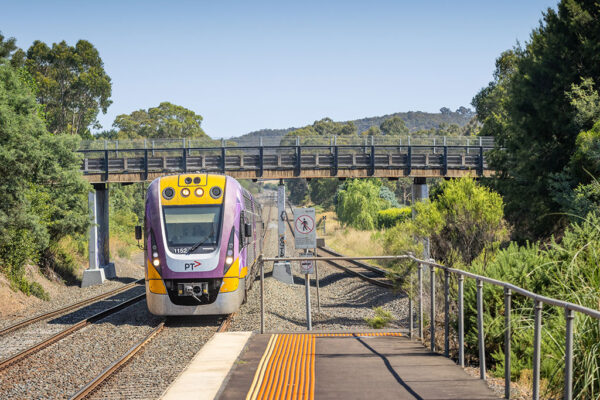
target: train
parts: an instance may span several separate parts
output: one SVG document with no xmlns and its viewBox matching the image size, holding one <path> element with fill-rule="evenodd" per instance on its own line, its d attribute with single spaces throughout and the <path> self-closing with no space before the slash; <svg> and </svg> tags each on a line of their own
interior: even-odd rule
<svg viewBox="0 0 600 400">
<path fill-rule="evenodd" d="M 185 315 L 208 315 L 229 314 L 237 311 L 245 299 L 257 271 L 257 260 L 262 251 L 262 239 L 264 227 L 261 205 L 238 181 L 229 176 L 203 173 L 188 173 L 160 177 L 151 182 L 147 190 L 143 231 L 145 262 L 145 279 L 147 306 L 152 314 L 164 316 Z"/>
</svg>

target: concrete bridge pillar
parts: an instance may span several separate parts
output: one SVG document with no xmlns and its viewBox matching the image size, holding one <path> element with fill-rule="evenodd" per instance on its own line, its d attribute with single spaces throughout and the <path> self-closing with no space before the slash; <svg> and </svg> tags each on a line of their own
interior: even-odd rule
<svg viewBox="0 0 600 400">
<path fill-rule="evenodd" d="M 428 186 L 425 177 L 417 177 L 413 179 L 412 192 L 412 205 L 419 201 L 424 201 L 428 199 Z M 423 252 L 423 256 L 426 260 L 430 258 L 430 243 L 429 238 L 424 238 L 423 243 L 424 250 Z M 415 212 L 413 208 L 413 217 L 414 219 Z"/>
<path fill-rule="evenodd" d="M 91 224 L 89 230 L 88 244 L 89 254 L 89 265 L 88 269 L 84 271 L 81 286 L 85 287 L 103 283 L 105 279 L 110 279 L 116 277 L 115 264 L 110 262 L 109 239 L 109 191 L 108 184 L 93 184 L 94 191 L 90 191 L 88 195 L 88 202 Z"/>
</svg>

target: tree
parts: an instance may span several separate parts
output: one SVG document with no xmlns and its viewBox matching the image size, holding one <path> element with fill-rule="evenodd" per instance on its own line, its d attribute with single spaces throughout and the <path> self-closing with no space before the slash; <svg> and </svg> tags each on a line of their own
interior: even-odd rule
<svg viewBox="0 0 600 400">
<path fill-rule="evenodd" d="M 403 119 L 398 116 L 393 117 L 388 119 L 381 123 L 380 128 L 383 134 L 396 136 L 408 134 L 409 131 Z"/>
<path fill-rule="evenodd" d="M 376 126 L 371 126 L 370 128 L 365 131 L 364 131 L 360 134 L 363 136 L 381 136 L 382 134 L 380 127 Z"/>
<path fill-rule="evenodd" d="M 337 195 L 336 212 L 338 218 L 343 224 L 352 226 L 358 229 L 365 230 L 370 230 L 375 229 L 376 225 L 378 211 L 389 207 L 389 202 L 379 197 L 381 184 L 378 180 L 372 179 L 354 179 L 345 181 L 338 191 Z"/>
<path fill-rule="evenodd" d="M 321 206 L 326 209 L 333 206 L 335 195 L 337 191 L 340 184 L 338 180 L 334 178 L 324 178 L 320 179 L 313 179 L 308 183 L 310 198 L 312 202 L 316 204 Z"/>
<path fill-rule="evenodd" d="M 8 65 L 0 65 L 0 113 L 2 121 L 0 125 L 0 208 L 0 264 L 11 280 L 22 288 L 28 288 L 24 275 L 24 264 L 28 261 L 37 261 L 48 248 L 66 235 L 84 233 L 88 225 L 88 215 L 86 199 L 88 185 L 82 178 L 79 169 L 80 157 L 75 151 L 79 144 L 78 137 L 64 134 L 53 135 L 48 132 L 39 114 L 39 107 L 29 85 L 15 69 Z"/>
<path fill-rule="evenodd" d="M 41 41 L 35 41 L 25 54 L 21 52 L 14 53 L 12 64 L 16 66 L 24 66 L 36 82 L 38 89 L 36 95 L 38 102 L 44 106 L 48 130 L 53 133 L 67 133 L 91 138 L 90 127 L 100 127 L 96 118 L 101 110 L 104 114 L 112 102 L 110 98 L 112 89 L 110 77 L 105 72 L 102 60 L 97 50 L 89 41 L 79 40 L 73 48 L 63 41 L 50 47 Z"/>
<path fill-rule="evenodd" d="M 315 121 L 312 125 L 292 131 L 286 134 L 286 136 L 345 136 L 356 135 L 357 131 L 356 127 L 353 122 L 335 122 L 329 118 L 324 118 L 318 121 Z"/>
<path fill-rule="evenodd" d="M 6 38 L 3 36 L 1 30 L 0 32 L 0 59 L 5 59 L 9 58 L 12 53 L 17 49 L 16 43 L 16 39 L 14 37 Z"/>
<path fill-rule="evenodd" d="M 147 110 L 138 110 L 131 113 L 118 115 L 112 126 L 118 130 L 118 137 L 122 139 L 147 138 L 191 138 L 210 139 L 206 134 L 201 127 L 202 116 L 184 107 L 167 102 L 163 102 L 157 107 L 150 108 Z"/>
<path fill-rule="evenodd" d="M 290 202 L 296 205 L 300 205 L 304 203 L 306 199 L 308 192 L 308 185 L 306 179 L 300 178 L 295 178 L 291 179 L 286 179 L 285 184 L 287 193 L 287 197 Z"/>
<path fill-rule="evenodd" d="M 575 141 L 579 132 L 589 130 L 594 122 L 587 118 L 581 118 L 582 111 L 573 100 L 585 92 L 593 98 L 590 88 L 600 85 L 600 45 L 597 39 L 600 34 L 600 11 L 596 2 L 581 0 L 563 0 L 558 5 L 557 11 L 547 10 L 539 27 L 532 32 L 531 39 L 524 49 L 516 48 L 502 54 L 497 63 L 493 82 L 475 97 L 473 103 L 483 124 L 481 135 L 493 133 L 499 150 L 490 155 L 490 166 L 497 171 L 497 178 L 492 183 L 504 197 L 507 203 L 506 212 L 510 222 L 515 226 L 516 237 L 521 240 L 546 236 L 564 226 L 565 218 L 559 215 L 560 207 L 550 192 L 552 176 L 561 172 L 568 163 L 575 149 Z"/>
</svg>

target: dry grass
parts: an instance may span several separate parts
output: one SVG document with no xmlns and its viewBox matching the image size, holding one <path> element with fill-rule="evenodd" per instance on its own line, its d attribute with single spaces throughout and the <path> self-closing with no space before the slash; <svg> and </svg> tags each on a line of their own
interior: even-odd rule
<svg viewBox="0 0 600 400">
<path fill-rule="evenodd" d="M 326 216 L 326 233 L 323 235 L 322 224 L 317 231 L 318 236 L 325 238 L 325 242 L 326 246 L 346 256 L 371 256 L 384 255 L 384 250 L 381 243 L 376 237 L 381 234 L 379 231 L 363 231 L 357 230 L 351 227 L 343 227 L 337 219 L 335 212 L 330 211 L 317 214 L 317 222 L 322 216 Z M 378 263 L 373 261 L 374 265 Z"/>
</svg>

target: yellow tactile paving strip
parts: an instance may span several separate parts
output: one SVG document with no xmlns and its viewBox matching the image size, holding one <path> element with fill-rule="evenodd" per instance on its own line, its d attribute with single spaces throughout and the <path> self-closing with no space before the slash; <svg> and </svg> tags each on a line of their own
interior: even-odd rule
<svg viewBox="0 0 600 400">
<path fill-rule="evenodd" d="M 315 349 L 317 337 L 352 337 L 375 336 L 403 336 L 399 332 L 371 332 L 369 333 L 329 333 L 273 334 L 260 361 L 248 394 L 246 400 L 280 399 L 293 400 L 297 399 L 314 400 L 315 374 Z"/>
</svg>

